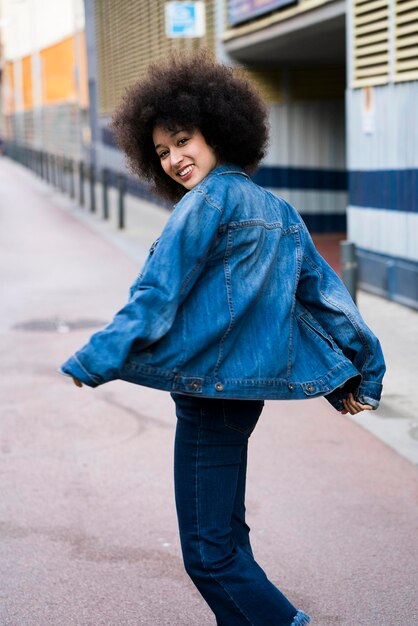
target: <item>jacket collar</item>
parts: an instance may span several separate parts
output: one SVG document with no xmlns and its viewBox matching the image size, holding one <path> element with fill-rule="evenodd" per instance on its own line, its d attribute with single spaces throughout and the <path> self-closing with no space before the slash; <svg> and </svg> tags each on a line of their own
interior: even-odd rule
<svg viewBox="0 0 418 626">
<path fill-rule="evenodd" d="M 247 178 L 250 178 L 241 167 L 236 165 L 230 164 L 222 164 L 211 171 L 208 176 L 217 176 L 227 174 L 239 174 Z"/>
</svg>

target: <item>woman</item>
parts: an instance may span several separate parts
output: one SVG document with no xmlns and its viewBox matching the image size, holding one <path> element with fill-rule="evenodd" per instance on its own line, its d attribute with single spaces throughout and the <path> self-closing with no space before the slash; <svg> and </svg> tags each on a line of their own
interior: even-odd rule
<svg viewBox="0 0 418 626">
<path fill-rule="evenodd" d="M 176 405 L 175 490 L 180 536 L 186 570 L 214 613 L 219 626 L 303 626 L 311 621 L 307 614 L 295 608 L 269 580 L 253 558 L 244 504 L 248 439 L 259 418 L 265 399 L 300 399 L 325 395 L 339 412 L 352 414 L 378 407 L 385 364 L 378 341 L 365 324 L 342 283 L 318 253 L 298 213 L 289 204 L 254 184 L 247 175 L 263 158 L 268 137 L 265 106 L 252 87 L 228 68 L 199 55 L 193 58 L 172 58 L 168 64 L 154 64 L 146 78 L 129 88 L 112 121 L 116 140 L 125 152 L 132 172 L 150 181 L 158 194 L 177 203 L 160 238 L 152 247 L 142 272 L 132 286 L 129 300 L 110 323 L 62 366 L 62 372 L 72 376 L 78 386 L 85 384 L 94 387 L 116 378 L 170 391 Z"/>
</svg>

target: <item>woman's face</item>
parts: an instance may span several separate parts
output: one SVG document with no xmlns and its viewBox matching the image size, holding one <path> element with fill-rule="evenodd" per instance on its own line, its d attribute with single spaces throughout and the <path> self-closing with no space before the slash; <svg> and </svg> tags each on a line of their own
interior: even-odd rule
<svg viewBox="0 0 418 626">
<path fill-rule="evenodd" d="M 156 126 L 153 132 L 153 139 L 156 151 L 159 156 L 162 167 L 166 174 L 189 190 L 190 190 L 200 182 L 218 165 L 217 158 L 213 150 L 206 142 L 203 136 L 199 130 L 187 131 L 189 130 L 180 130 L 172 132 L 166 130 L 161 127 Z"/>
</svg>

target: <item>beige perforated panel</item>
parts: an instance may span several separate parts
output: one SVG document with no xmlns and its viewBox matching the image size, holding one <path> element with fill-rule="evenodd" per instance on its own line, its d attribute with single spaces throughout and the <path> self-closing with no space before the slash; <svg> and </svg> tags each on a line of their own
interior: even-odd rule
<svg viewBox="0 0 418 626">
<path fill-rule="evenodd" d="M 389 76 L 389 0 L 353 0 L 353 60 L 353 86 L 375 85 L 388 82 Z"/>
<path fill-rule="evenodd" d="M 418 80 L 418 0 L 395 0 L 395 81 Z"/>
<path fill-rule="evenodd" d="M 214 52 L 215 46 L 215 0 L 206 0 L 206 36 L 199 39 L 168 39 L 165 33 L 165 0 L 95 0 L 96 41 L 98 56 L 98 73 L 99 107 L 101 115 L 107 115 L 112 113 L 126 87 L 144 74 L 150 62 L 163 58 L 172 50 L 197 49 L 204 47 Z"/>
</svg>

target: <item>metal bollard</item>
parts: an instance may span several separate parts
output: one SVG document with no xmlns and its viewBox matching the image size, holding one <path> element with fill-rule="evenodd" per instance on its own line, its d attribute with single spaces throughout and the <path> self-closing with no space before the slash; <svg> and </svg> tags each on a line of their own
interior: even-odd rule
<svg viewBox="0 0 418 626">
<path fill-rule="evenodd" d="M 75 198 L 75 194 L 74 173 L 74 163 L 72 159 L 69 159 L 68 162 L 69 183 L 69 192 L 70 198 L 74 199 Z"/>
<path fill-rule="evenodd" d="M 42 179 L 45 179 L 45 162 L 44 153 L 42 150 L 39 152 L 40 160 L 40 175 Z"/>
<path fill-rule="evenodd" d="M 91 213 L 96 211 L 96 206 L 95 185 L 95 181 L 96 179 L 94 166 L 92 164 L 89 168 L 89 182 L 90 204 L 90 209 Z"/>
<path fill-rule="evenodd" d="M 356 297 L 358 277 L 358 265 L 357 261 L 356 248 L 354 243 L 347 241 L 341 241 L 340 244 L 341 269 L 342 273 L 342 279 L 355 304 L 356 302 Z"/>
<path fill-rule="evenodd" d="M 44 155 L 44 176 L 47 183 L 50 183 L 50 175 L 49 171 L 50 167 L 50 160 L 49 153 L 45 152 Z"/>
<path fill-rule="evenodd" d="M 80 160 L 79 165 L 79 202 L 80 206 L 84 206 L 85 201 L 84 190 L 84 181 L 85 175 L 84 162 Z"/>
<path fill-rule="evenodd" d="M 125 226 L 125 221 L 124 200 L 126 189 L 126 180 L 124 175 L 120 174 L 117 178 L 118 198 L 118 228 L 122 230 Z"/>
<path fill-rule="evenodd" d="M 63 192 L 67 191 L 66 190 L 66 161 L 65 157 L 60 157 L 60 168 L 61 172 L 60 185 L 60 190 Z"/>
<path fill-rule="evenodd" d="M 56 158 L 54 154 L 51 154 L 50 158 L 51 168 L 51 183 L 55 188 L 57 181 L 57 177 L 56 162 Z"/>
<path fill-rule="evenodd" d="M 59 158 L 59 189 L 63 192 L 65 192 L 65 169 L 66 165 L 65 163 L 65 159 L 62 155 Z"/>
<path fill-rule="evenodd" d="M 109 170 L 105 168 L 102 171 L 102 191 L 103 213 L 103 219 L 109 219 L 109 201 L 108 197 L 109 175 Z"/>
</svg>

